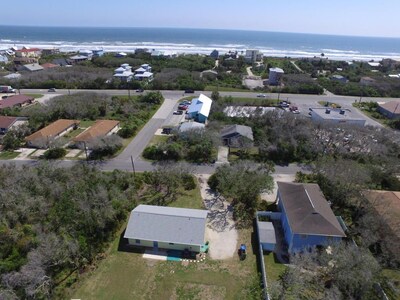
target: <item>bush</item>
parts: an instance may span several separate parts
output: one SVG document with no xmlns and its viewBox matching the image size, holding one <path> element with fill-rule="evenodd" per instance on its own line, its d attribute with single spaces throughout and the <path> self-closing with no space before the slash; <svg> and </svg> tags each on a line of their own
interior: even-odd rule
<svg viewBox="0 0 400 300">
<path fill-rule="evenodd" d="M 147 159 L 154 160 L 161 160 L 163 156 L 163 152 L 158 146 L 154 145 L 148 147 L 147 146 L 143 152 L 143 157 Z"/>
<path fill-rule="evenodd" d="M 196 184 L 194 177 L 190 174 L 186 174 L 182 175 L 182 184 L 185 190 L 191 190 L 195 189 L 197 185 Z"/>
<path fill-rule="evenodd" d="M 135 134 L 137 130 L 137 125 L 135 124 L 129 123 L 125 125 L 118 131 L 118 135 L 123 138 L 129 138 L 135 135 Z"/>
<path fill-rule="evenodd" d="M 65 156 L 67 152 L 66 149 L 62 148 L 54 148 L 47 150 L 43 155 L 45 159 L 59 159 Z"/>
<path fill-rule="evenodd" d="M 163 102 L 164 98 L 160 92 L 158 91 L 156 92 L 150 92 L 144 95 L 140 96 L 140 101 L 143 102 L 151 104 L 160 104 Z"/>
<path fill-rule="evenodd" d="M 120 137 L 116 135 L 113 135 L 109 136 L 91 141 L 89 147 L 92 151 L 90 154 L 90 159 L 100 159 L 104 157 L 111 156 L 116 153 L 116 152 L 122 148 L 122 141 Z"/>
</svg>

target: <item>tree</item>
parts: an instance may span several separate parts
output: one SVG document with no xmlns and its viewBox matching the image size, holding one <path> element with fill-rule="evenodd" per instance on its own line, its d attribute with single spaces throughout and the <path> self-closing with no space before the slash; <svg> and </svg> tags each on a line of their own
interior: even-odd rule
<svg viewBox="0 0 400 300">
<path fill-rule="evenodd" d="M 140 96 L 140 101 L 151 104 L 160 104 L 164 101 L 164 97 L 162 95 L 159 91 L 155 92 L 149 92 L 145 95 Z"/>
<path fill-rule="evenodd" d="M 223 165 L 217 168 L 216 172 L 211 176 L 208 182 L 212 189 L 220 193 L 226 198 L 231 199 L 234 210 L 234 215 L 241 225 L 249 225 L 254 218 L 254 214 L 257 208 L 260 193 L 273 191 L 273 180 L 270 175 L 271 169 L 266 165 L 257 165 L 248 161 L 240 161 L 232 165 Z"/>
<path fill-rule="evenodd" d="M 215 101 L 218 101 L 220 99 L 220 95 L 218 91 L 213 91 L 211 95 L 211 99 Z"/>
</svg>

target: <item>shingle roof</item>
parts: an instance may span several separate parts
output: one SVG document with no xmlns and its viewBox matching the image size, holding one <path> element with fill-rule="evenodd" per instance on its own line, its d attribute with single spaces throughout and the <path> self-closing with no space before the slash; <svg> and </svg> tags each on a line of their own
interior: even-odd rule
<svg viewBox="0 0 400 300">
<path fill-rule="evenodd" d="M 400 192 L 392 191 L 369 190 L 367 191 L 363 191 L 363 194 L 371 205 L 382 218 L 386 224 L 390 227 L 395 234 L 400 238 L 400 222 L 399 224 L 400 216 Z"/>
<path fill-rule="evenodd" d="M 40 130 L 25 138 L 26 141 L 33 141 L 37 139 L 57 136 L 59 134 L 76 124 L 76 125 L 80 123 L 81 122 L 77 120 L 73 120 L 61 119 L 54 122 Z"/>
<path fill-rule="evenodd" d="M 7 129 L 13 125 L 17 119 L 17 117 L 1 116 L 0 117 L 0 128 L 5 128 Z"/>
<path fill-rule="evenodd" d="M 124 237 L 126 238 L 153 241 L 191 245 L 204 245 L 204 240 L 205 228 L 208 211 L 204 210 L 166 207 L 146 205 L 138 205 L 131 213 Z"/>
<path fill-rule="evenodd" d="M 208 97 L 203 94 L 199 94 L 201 95 L 197 98 L 193 99 L 191 104 L 188 109 L 188 113 L 198 112 L 198 113 L 203 115 L 206 117 L 210 116 L 209 115 L 212 103 L 212 100 Z"/>
<path fill-rule="evenodd" d="M 121 123 L 119 121 L 111 120 L 97 120 L 95 124 L 88 129 L 81 133 L 73 139 L 75 142 L 79 142 L 88 141 L 95 138 L 102 137 L 106 135 L 117 126 Z"/>
<path fill-rule="evenodd" d="M 322 192 L 317 184 L 301 184 L 295 183 L 277 182 L 279 195 L 285 209 L 290 226 L 293 232 L 297 234 L 319 235 L 344 237 L 346 236 L 337 219 L 333 213 L 329 205 Z"/>
<path fill-rule="evenodd" d="M 221 137 L 224 138 L 229 138 L 240 135 L 241 136 L 245 137 L 253 141 L 253 135 L 252 128 L 248 126 L 240 125 L 234 125 L 226 127 L 222 130 L 221 131 Z"/>
<path fill-rule="evenodd" d="M 379 106 L 390 112 L 394 114 L 400 114 L 400 101 L 391 101 L 383 104 L 379 104 Z"/>
<path fill-rule="evenodd" d="M 32 102 L 35 100 L 34 97 L 23 95 L 15 95 L 13 96 L 12 96 L 0 101 L 0 109 L 7 108 L 22 104 L 30 102 Z"/>
</svg>

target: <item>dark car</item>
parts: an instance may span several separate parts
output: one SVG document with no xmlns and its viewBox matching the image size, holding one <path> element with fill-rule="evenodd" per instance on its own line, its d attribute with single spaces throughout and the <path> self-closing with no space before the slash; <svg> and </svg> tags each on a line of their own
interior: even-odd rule
<svg viewBox="0 0 400 300">
<path fill-rule="evenodd" d="M 52 88 L 48 89 L 48 92 L 56 92 L 56 89 L 55 88 Z"/>
<path fill-rule="evenodd" d="M 192 89 L 187 89 L 186 88 L 185 93 L 193 93 L 196 92 Z"/>
<path fill-rule="evenodd" d="M 178 110 L 187 110 L 188 109 L 188 105 L 181 104 L 178 106 Z"/>
<path fill-rule="evenodd" d="M 140 93 L 144 92 L 144 89 L 140 88 L 135 90 L 137 91 L 136 92 Z"/>
<path fill-rule="evenodd" d="M 182 115 L 183 113 L 183 111 L 181 110 L 176 110 L 178 111 L 174 111 L 173 114 L 176 115 Z"/>
</svg>

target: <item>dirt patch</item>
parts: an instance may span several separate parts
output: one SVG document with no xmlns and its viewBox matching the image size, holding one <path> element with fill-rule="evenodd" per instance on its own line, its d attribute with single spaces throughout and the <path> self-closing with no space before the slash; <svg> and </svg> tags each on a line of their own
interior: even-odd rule
<svg viewBox="0 0 400 300">
<path fill-rule="evenodd" d="M 211 259 L 227 259 L 231 258 L 235 255 L 237 246 L 238 235 L 233 218 L 232 206 L 219 194 L 213 192 L 208 185 L 207 181 L 210 175 L 198 175 L 198 180 L 199 182 L 201 195 L 206 208 L 209 210 L 206 232 L 206 239 L 210 244 L 209 254 Z"/>
<path fill-rule="evenodd" d="M 273 174 L 274 182 L 274 188 L 272 192 L 270 193 L 263 193 L 260 195 L 262 200 L 269 202 L 275 202 L 277 195 L 277 188 L 278 190 L 277 183 L 278 181 L 283 182 L 294 182 L 295 178 L 295 175 L 279 174 Z"/>
</svg>

